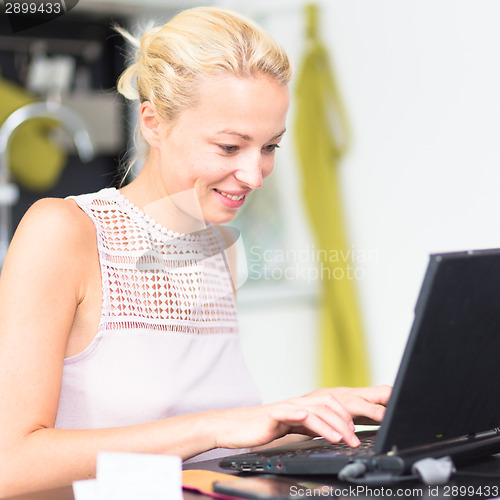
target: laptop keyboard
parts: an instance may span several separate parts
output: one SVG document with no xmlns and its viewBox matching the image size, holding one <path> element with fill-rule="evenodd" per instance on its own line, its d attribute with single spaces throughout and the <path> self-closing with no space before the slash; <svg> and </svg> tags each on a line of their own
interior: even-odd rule
<svg viewBox="0 0 500 500">
<path fill-rule="evenodd" d="M 351 461 L 351 457 L 367 457 L 375 455 L 374 451 L 376 432 L 370 431 L 365 431 L 358 433 L 361 444 L 354 449 L 345 443 L 332 443 L 323 438 L 319 438 L 311 440 L 298 442 L 292 445 L 266 449 L 235 456 L 228 457 L 219 463 L 222 467 L 245 472 L 285 473 L 292 462 L 301 463 L 307 462 L 311 463 L 320 463 L 323 459 L 338 458 L 344 461 Z"/>
<path fill-rule="evenodd" d="M 345 443 L 332 443 L 325 439 L 316 439 L 309 442 L 302 442 L 290 447 L 283 447 L 283 449 L 273 448 L 267 450 L 263 450 L 251 453 L 250 456 L 258 456 L 264 459 L 274 457 L 307 457 L 330 456 L 338 455 L 349 456 L 355 456 L 359 454 L 366 454 L 370 452 L 374 446 L 376 435 L 373 433 L 360 437 L 361 444 L 354 449 Z"/>
<path fill-rule="evenodd" d="M 360 446 L 353 448 L 345 443 L 333 443 L 326 441 L 322 445 L 309 448 L 292 450 L 282 454 L 288 457 L 300 456 L 301 457 L 324 455 L 335 455 L 354 456 L 360 454 L 365 454 L 373 449 L 375 442 L 375 436 L 368 436 L 361 440 Z"/>
</svg>

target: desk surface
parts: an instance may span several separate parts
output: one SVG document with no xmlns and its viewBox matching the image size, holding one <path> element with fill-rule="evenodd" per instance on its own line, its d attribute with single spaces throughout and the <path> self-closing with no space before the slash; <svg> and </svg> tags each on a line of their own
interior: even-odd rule
<svg viewBox="0 0 500 500">
<path fill-rule="evenodd" d="M 474 498 L 490 499 L 494 497 L 500 497 L 500 454 L 468 466 L 459 469 L 478 473 L 497 474 L 499 478 L 454 477 L 448 484 L 437 487 L 429 487 L 418 481 L 410 481 L 402 483 L 391 488 L 387 487 L 382 488 L 372 487 L 371 494 L 364 494 L 363 490 L 359 490 L 351 497 L 359 499 L 379 497 L 384 498 L 404 497 L 409 495 L 396 494 L 396 490 L 402 488 L 414 493 L 411 497 L 426 499 L 439 498 L 446 499 L 455 498 L 459 499 Z M 70 486 L 61 488 L 16 496 L 4 500 L 75 500 Z M 228 471 L 220 469 L 217 464 L 218 460 L 203 461 L 185 467 L 192 469 L 202 469 L 227 473 Z M 327 484 L 348 492 L 349 483 L 340 482 L 332 478 L 308 478 L 315 481 Z M 184 500 L 210 500 L 211 497 L 184 490 Z M 352 486 L 351 491 L 356 491 L 356 487 Z M 386 496 L 382 493 L 386 491 Z M 348 494 L 344 498 L 349 498 Z"/>
</svg>

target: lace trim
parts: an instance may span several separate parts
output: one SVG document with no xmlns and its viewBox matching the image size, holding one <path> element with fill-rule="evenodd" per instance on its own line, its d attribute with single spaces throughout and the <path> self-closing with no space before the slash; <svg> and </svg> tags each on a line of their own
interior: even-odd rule
<svg viewBox="0 0 500 500">
<path fill-rule="evenodd" d="M 196 235 L 176 232 L 164 227 L 153 218 L 149 216 L 127 198 L 118 190 L 115 188 L 110 188 L 114 190 L 117 198 L 122 206 L 124 206 L 142 220 L 149 226 L 162 234 L 175 239 L 179 238 L 184 239 L 187 241 L 196 241 L 197 237 Z"/>
<path fill-rule="evenodd" d="M 234 325 L 223 325 L 200 327 L 200 325 L 184 325 L 176 324 L 168 325 L 156 324 L 148 322 L 132 321 L 123 321 L 105 322 L 101 330 L 105 331 L 116 330 L 130 331 L 137 330 L 142 332 L 145 330 L 150 331 L 189 334 L 197 335 L 212 334 L 231 334 L 235 333 L 235 329 Z"/>
<path fill-rule="evenodd" d="M 146 215 L 114 188 L 110 188 L 93 196 L 73 197 L 92 219 L 96 227 L 103 286 L 103 305 L 100 330 L 141 329 L 156 331 L 198 334 L 235 333 L 237 329 L 236 309 L 233 289 L 223 252 L 225 248 L 223 238 L 218 229 L 212 226 L 201 232 L 183 235 L 164 228 Z"/>
</svg>

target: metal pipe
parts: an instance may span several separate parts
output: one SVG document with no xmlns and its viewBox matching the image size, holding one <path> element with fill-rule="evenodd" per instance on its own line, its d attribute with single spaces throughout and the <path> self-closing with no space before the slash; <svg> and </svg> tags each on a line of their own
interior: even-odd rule
<svg viewBox="0 0 500 500">
<path fill-rule="evenodd" d="M 19 126 L 29 120 L 37 118 L 47 118 L 56 120 L 70 132 L 81 161 L 88 162 L 94 158 L 94 151 L 90 137 L 81 118 L 73 111 L 58 102 L 46 102 L 38 102 L 26 105 L 13 112 L 5 121 L 0 128 L 0 266 L 2 266 L 9 246 L 11 234 L 11 208 L 17 201 L 19 197 L 19 191 L 17 185 L 10 182 L 10 174 L 8 154 L 9 147 L 12 136 Z"/>
</svg>

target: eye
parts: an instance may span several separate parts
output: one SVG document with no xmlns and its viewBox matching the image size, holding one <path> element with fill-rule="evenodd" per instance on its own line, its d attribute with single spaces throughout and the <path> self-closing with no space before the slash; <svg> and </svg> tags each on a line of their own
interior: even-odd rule
<svg viewBox="0 0 500 500">
<path fill-rule="evenodd" d="M 279 144 L 270 144 L 272 145 L 268 145 L 263 148 L 266 152 L 272 153 L 273 152 L 278 148 L 280 147 Z"/>
<path fill-rule="evenodd" d="M 230 154 L 234 153 L 239 150 L 238 146 L 232 145 L 219 145 L 219 149 L 220 147 L 225 153 Z"/>
</svg>

